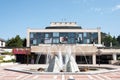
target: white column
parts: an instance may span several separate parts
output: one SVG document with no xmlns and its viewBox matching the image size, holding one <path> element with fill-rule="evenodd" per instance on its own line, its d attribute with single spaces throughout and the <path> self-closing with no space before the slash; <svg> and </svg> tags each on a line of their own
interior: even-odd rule
<svg viewBox="0 0 120 80">
<path fill-rule="evenodd" d="M 116 53 L 113 53 L 113 60 L 117 60 L 117 56 Z"/>
<path fill-rule="evenodd" d="M 101 44 L 101 31 L 100 27 L 96 28 L 98 29 L 98 44 Z"/>
<path fill-rule="evenodd" d="M 27 40 L 26 38 L 27 42 L 27 47 L 30 47 L 30 29 L 28 27 L 27 32 Z"/>
<path fill-rule="evenodd" d="M 92 56 L 92 61 L 93 65 L 96 65 L 96 56 L 95 52 Z"/>
<path fill-rule="evenodd" d="M 46 63 L 44 64 L 48 64 L 48 54 L 46 54 Z"/>
</svg>

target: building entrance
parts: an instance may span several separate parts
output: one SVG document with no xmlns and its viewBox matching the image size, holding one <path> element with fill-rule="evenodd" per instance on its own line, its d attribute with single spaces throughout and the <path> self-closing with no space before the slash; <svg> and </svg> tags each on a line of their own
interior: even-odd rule
<svg viewBox="0 0 120 80">
<path fill-rule="evenodd" d="M 77 64 L 92 64 L 92 56 L 87 55 L 85 56 L 78 55 L 77 54 L 76 59 Z"/>
<path fill-rule="evenodd" d="M 109 64 L 109 61 L 112 60 L 113 60 L 113 59 L 112 55 L 97 55 L 96 58 L 96 63 L 99 64 Z"/>
</svg>

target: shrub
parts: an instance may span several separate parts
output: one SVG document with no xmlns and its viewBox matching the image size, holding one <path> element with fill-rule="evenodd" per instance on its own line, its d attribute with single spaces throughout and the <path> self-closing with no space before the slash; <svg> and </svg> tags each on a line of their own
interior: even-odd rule
<svg viewBox="0 0 120 80">
<path fill-rule="evenodd" d="M 4 56 L 0 56 L 0 60 L 3 60 Z"/>
<path fill-rule="evenodd" d="M 13 55 L 13 53 L 9 52 L 5 52 L 0 54 L 4 55 Z"/>
</svg>

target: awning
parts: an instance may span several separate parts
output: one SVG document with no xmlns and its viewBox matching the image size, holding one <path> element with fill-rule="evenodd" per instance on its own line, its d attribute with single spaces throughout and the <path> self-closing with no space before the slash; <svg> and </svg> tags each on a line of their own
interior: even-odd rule
<svg viewBox="0 0 120 80">
<path fill-rule="evenodd" d="M 15 48 L 12 50 L 13 54 L 30 54 L 30 48 Z"/>
</svg>

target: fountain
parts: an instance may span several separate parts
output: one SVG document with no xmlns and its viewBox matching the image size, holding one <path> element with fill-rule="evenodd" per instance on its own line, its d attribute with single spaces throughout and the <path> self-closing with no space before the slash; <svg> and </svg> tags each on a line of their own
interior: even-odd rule
<svg viewBox="0 0 120 80">
<path fill-rule="evenodd" d="M 103 71 L 101 72 L 100 67 L 99 68 L 97 67 L 87 67 L 89 66 L 85 67 L 87 66 L 80 68 L 82 67 L 78 66 L 76 62 L 74 57 L 73 57 L 74 48 L 76 48 L 77 45 L 73 46 L 75 45 L 70 46 L 70 45 L 65 46 L 63 45 L 52 45 L 48 47 L 47 45 L 47 50 L 43 48 L 42 50 L 45 50 L 44 53 L 46 50 L 47 54 L 47 60 L 48 66 L 43 66 L 43 65 L 41 66 L 40 64 L 36 66 L 34 64 L 31 68 L 31 65 L 28 65 L 24 67 L 19 67 L 7 68 L 5 69 L 19 72 L 21 72 L 35 74 L 57 74 L 55 73 L 60 74 L 94 74 L 112 71 L 114 71 L 118 69 L 104 67 L 104 68 L 101 67 L 102 70 L 103 68 Z M 65 59 L 63 59 L 63 54 L 65 57 Z M 80 48 L 79 50 L 82 52 L 82 51 Z M 52 55 L 51 56 L 51 57 L 48 56 Z M 86 61 L 88 60 L 86 59 L 85 59 Z M 73 48 L 73 51 L 70 50 L 72 50 Z M 83 52 L 82 54 L 84 54 Z M 105 70 L 106 69 L 108 70 Z M 92 70 L 94 71 L 91 71 Z"/>
<path fill-rule="evenodd" d="M 61 68 L 60 62 L 57 56 L 55 55 L 51 60 L 47 69 L 47 72 L 60 72 Z"/>
<path fill-rule="evenodd" d="M 66 53 L 67 51 L 66 58 L 65 65 L 63 65 L 63 61 L 62 57 L 61 50 L 57 51 L 59 52 L 58 55 L 54 55 L 49 64 L 48 69 L 47 67 L 47 72 L 62 72 L 60 71 L 65 72 L 79 72 L 79 69 L 76 62 L 71 53 L 71 49 L 70 47 L 71 46 L 67 47 L 66 51 L 67 49 Z"/>
</svg>

